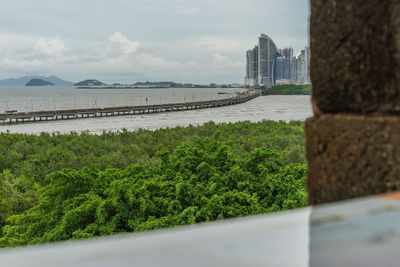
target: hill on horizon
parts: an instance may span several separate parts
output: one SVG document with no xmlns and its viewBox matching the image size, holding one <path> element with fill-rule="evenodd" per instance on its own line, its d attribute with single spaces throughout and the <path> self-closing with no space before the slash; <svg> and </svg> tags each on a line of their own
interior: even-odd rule
<svg viewBox="0 0 400 267">
<path fill-rule="evenodd" d="M 74 84 L 74 86 L 103 86 L 108 85 L 98 80 L 94 79 L 86 79 L 88 80 L 81 81 Z"/>
<path fill-rule="evenodd" d="M 26 83 L 25 86 L 54 86 L 54 84 L 48 81 L 41 79 L 32 79 Z"/>
<path fill-rule="evenodd" d="M 72 82 L 66 81 L 56 76 L 52 75 L 52 76 L 45 77 L 47 76 L 25 76 L 18 78 L 14 78 L 4 79 L 0 80 L 0 86 L 25 86 L 26 83 L 33 79 L 40 79 L 51 83 L 57 86 L 72 86 L 73 84 Z"/>
</svg>

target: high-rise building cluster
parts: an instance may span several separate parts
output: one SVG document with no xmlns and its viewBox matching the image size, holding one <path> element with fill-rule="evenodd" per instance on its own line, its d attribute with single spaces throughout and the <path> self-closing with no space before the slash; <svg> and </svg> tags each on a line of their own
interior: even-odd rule
<svg viewBox="0 0 400 267">
<path fill-rule="evenodd" d="M 309 68 L 310 58 L 310 50 L 308 46 L 296 56 L 293 55 L 293 48 L 278 49 L 272 39 L 268 36 L 262 33 L 258 40 L 258 45 L 246 52 L 246 70 L 245 85 L 250 87 L 261 86 L 271 87 L 280 84 L 311 84 Z"/>
</svg>

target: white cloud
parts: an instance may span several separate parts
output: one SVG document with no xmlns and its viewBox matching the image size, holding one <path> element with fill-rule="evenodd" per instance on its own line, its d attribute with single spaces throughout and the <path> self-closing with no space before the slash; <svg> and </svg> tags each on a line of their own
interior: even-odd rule
<svg viewBox="0 0 400 267">
<path fill-rule="evenodd" d="M 136 41 L 131 41 L 124 35 L 120 32 L 118 32 L 109 37 L 109 43 L 106 49 L 107 52 L 99 56 L 99 61 L 107 64 L 115 70 L 119 70 L 123 72 L 131 71 L 134 72 L 143 72 L 166 71 L 168 69 L 186 65 L 176 62 L 178 61 L 169 61 L 159 56 L 156 56 L 146 51 L 146 49 L 140 50 L 141 43 Z"/>
<path fill-rule="evenodd" d="M 215 53 L 213 57 L 212 66 L 218 68 L 222 68 L 233 67 L 237 68 L 240 67 L 240 68 L 242 67 L 242 63 L 234 63 L 227 57 L 219 53 Z"/>
<path fill-rule="evenodd" d="M 8 49 L 0 60 L 0 72 L 4 75 L 10 75 L 10 73 L 31 74 L 54 74 L 73 81 L 93 77 L 108 82 L 112 82 L 116 80 L 123 82 L 133 82 L 139 80 L 171 80 L 179 82 L 207 82 L 211 81 L 226 82 L 232 74 L 242 76 L 243 64 L 234 62 L 227 56 L 221 52 L 212 53 L 210 62 L 199 63 L 194 60 L 179 62 L 175 60 L 168 60 L 161 56 L 155 54 L 142 43 L 131 40 L 121 32 L 116 32 L 105 41 L 95 45 L 91 43 L 76 43 L 64 40 L 59 36 L 52 38 L 37 37 L 29 39 L 29 42 L 20 47 L 16 46 L 12 49 Z M 13 41 L 19 39 L 14 36 Z"/>
<path fill-rule="evenodd" d="M 58 35 L 57 37 L 52 39 L 40 38 L 36 43 L 34 47 L 35 52 L 39 53 L 40 54 L 51 56 L 62 56 L 66 51 L 67 53 L 67 49 L 63 41 Z"/>
<path fill-rule="evenodd" d="M 110 37 L 109 36 L 109 41 L 115 46 L 113 47 L 120 49 L 123 53 L 124 54 L 132 54 L 136 53 L 140 45 L 140 43 L 138 42 L 132 42 L 128 40 L 126 36 L 125 36 L 120 32 L 116 32 L 115 34 Z"/>
</svg>

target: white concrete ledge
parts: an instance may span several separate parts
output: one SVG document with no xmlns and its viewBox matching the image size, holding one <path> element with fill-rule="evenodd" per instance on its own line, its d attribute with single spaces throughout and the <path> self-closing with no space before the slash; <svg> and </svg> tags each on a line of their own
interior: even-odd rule
<svg viewBox="0 0 400 267">
<path fill-rule="evenodd" d="M 0 266 L 20 267 L 24 266 L 51 267 L 55 266 L 59 267 L 70 266 L 82 267 L 125 266 L 273 266 L 308 266 L 308 223 L 311 209 L 307 208 L 288 212 L 262 216 L 256 216 L 218 222 L 136 234 L 129 234 L 97 239 L 68 242 L 62 242 L 39 246 L 0 251 Z"/>
<path fill-rule="evenodd" d="M 165 266 L 169 267 L 184 266 L 271 266 L 276 267 L 311 266 L 315 267 L 336 266 L 399 266 L 400 258 L 400 192 L 378 196 L 363 198 L 267 215 L 249 217 L 184 227 L 133 234 L 128 234 L 88 240 L 55 243 L 44 245 L 13 249 L 0 250 L 0 267 L 10 267 L 54 267 L 74 266 L 78 267 L 131 266 Z"/>
</svg>

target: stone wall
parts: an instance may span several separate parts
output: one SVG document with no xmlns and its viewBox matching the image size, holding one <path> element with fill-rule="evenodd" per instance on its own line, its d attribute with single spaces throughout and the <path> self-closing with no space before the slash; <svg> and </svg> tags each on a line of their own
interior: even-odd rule
<svg viewBox="0 0 400 267">
<path fill-rule="evenodd" d="M 306 126 L 309 204 L 317 204 L 346 199 L 400 189 L 400 0 L 311 0 L 310 36 L 311 56 L 311 75 L 313 86 L 314 117 L 307 120 Z"/>
</svg>

